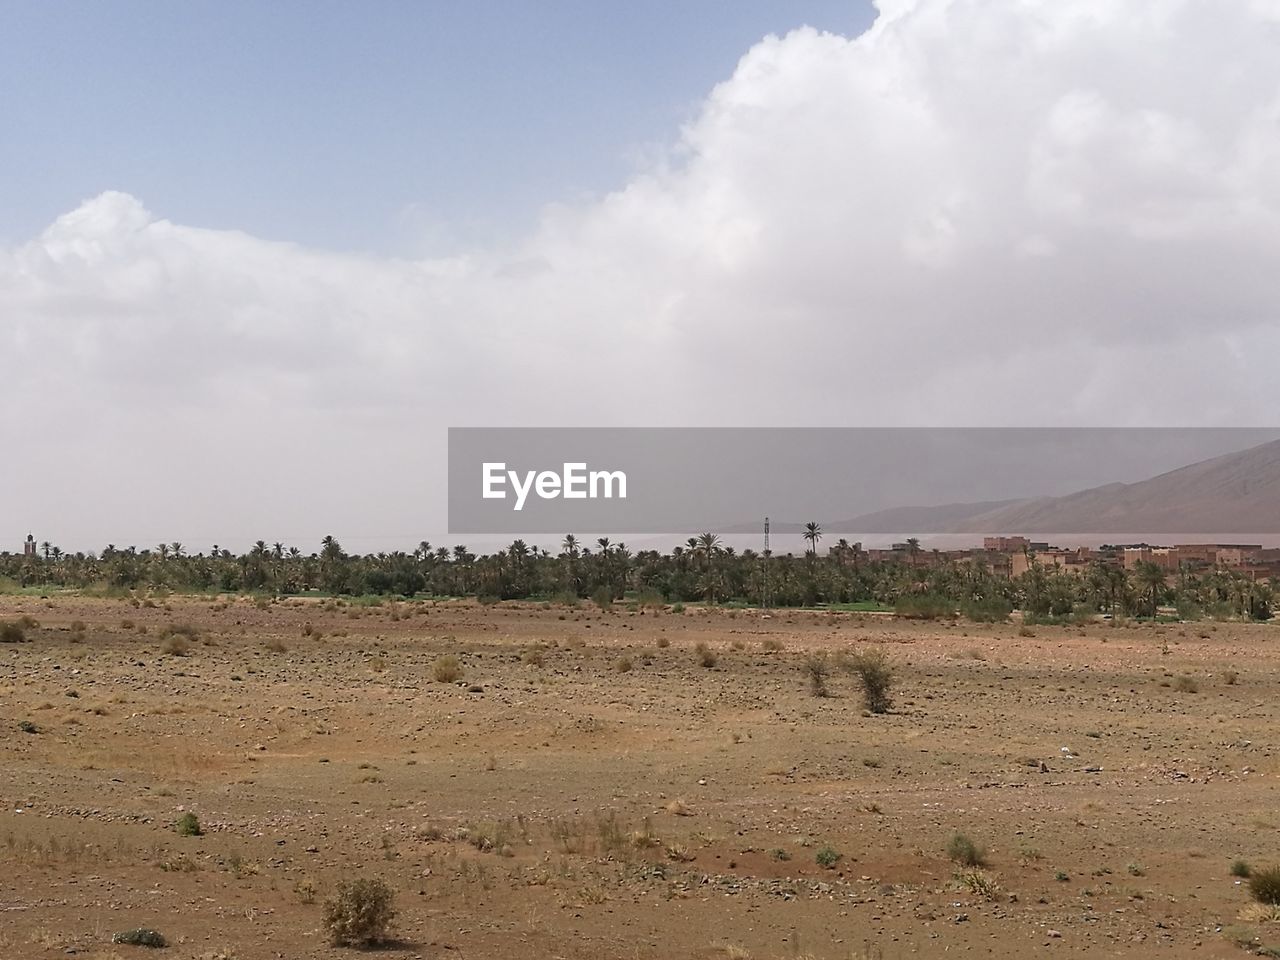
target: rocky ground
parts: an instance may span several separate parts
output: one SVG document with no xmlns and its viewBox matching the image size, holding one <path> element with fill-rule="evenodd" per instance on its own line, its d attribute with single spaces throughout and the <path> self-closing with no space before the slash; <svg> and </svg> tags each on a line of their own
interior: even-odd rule
<svg viewBox="0 0 1280 960">
<path fill-rule="evenodd" d="M 19 958 L 164 956 L 235 960 L 355 956 L 326 942 L 321 905 L 341 878 L 382 877 L 398 894 L 393 957 L 884 959 L 913 956 L 1241 957 L 1249 947 L 1280 945 L 1280 924 L 1250 912 L 1247 886 L 1229 872 L 1233 861 L 1280 863 L 1276 682 L 1280 669 L 1280 627 L 1233 624 L 1042 627 L 918 624 L 869 615 L 695 610 L 680 613 L 524 604 L 264 602 L 230 598 L 0 597 L 0 622 L 28 618 L 24 642 L 0 643 L 0 956 Z M 807 655 L 874 646 L 887 650 L 897 674 L 891 713 L 866 715 L 855 678 L 835 670 L 828 697 L 814 697 L 802 668 Z M 111 943 L 115 932 L 154 927 L 171 943 L 163 952 Z M 964 868 L 947 855 L 957 831 L 985 850 L 985 870 Z M 180 836 L 174 824 L 187 811 L 198 816 L 200 836 Z M 461 676 L 437 681 L 436 665 L 456 655 Z"/>
</svg>

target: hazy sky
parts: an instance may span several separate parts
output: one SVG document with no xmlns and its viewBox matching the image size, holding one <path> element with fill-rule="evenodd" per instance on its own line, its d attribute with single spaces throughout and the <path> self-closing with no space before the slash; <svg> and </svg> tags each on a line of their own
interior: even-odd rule
<svg viewBox="0 0 1280 960">
<path fill-rule="evenodd" d="M 451 425 L 1273 425 L 1280 394 L 1280 286 L 1280 0 L 895 0 L 786 4 L 729 1 L 674 4 L 0 3 L 0 352 L 5 388 L 0 411 L 0 538 L 17 543 L 28 529 L 68 549 L 180 539 L 191 549 L 282 539 L 310 550 L 325 532 L 360 550 L 444 540 L 445 429 Z"/>
</svg>

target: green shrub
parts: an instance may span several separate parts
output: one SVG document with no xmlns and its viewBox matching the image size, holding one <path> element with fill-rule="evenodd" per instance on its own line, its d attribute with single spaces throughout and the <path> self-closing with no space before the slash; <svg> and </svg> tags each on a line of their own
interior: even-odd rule
<svg viewBox="0 0 1280 960">
<path fill-rule="evenodd" d="M 7 622 L 0 625 L 0 642 L 5 643 L 21 643 L 26 641 L 25 629 L 21 624 L 12 622 Z"/>
<path fill-rule="evenodd" d="M 995 623 L 1007 621 L 1013 609 L 1012 604 L 1006 599 L 1002 597 L 991 597 L 987 598 L 975 598 L 964 601 L 961 605 L 960 611 L 965 618 L 975 622 L 988 623 Z"/>
<path fill-rule="evenodd" d="M 639 607 L 660 610 L 665 607 L 665 599 L 661 593 L 655 589 L 651 588 L 645 588 L 638 593 L 636 600 Z"/>
<path fill-rule="evenodd" d="M 982 867 L 986 865 L 986 853 L 983 847 L 976 843 L 963 833 L 957 832 L 949 840 L 946 849 L 948 857 L 954 861 L 968 867 Z"/>
<path fill-rule="evenodd" d="M 921 594 L 919 595 L 904 595 L 895 602 L 894 615 L 906 619 L 934 620 L 954 617 L 956 604 L 944 597 L 932 594 Z"/>
<path fill-rule="evenodd" d="M 339 946 L 367 946 L 385 942 L 389 937 L 389 928 L 395 916 L 393 892 L 385 882 L 379 879 L 358 878 L 340 884 L 333 897 L 324 903 L 323 921 L 333 944 Z"/>
<path fill-rule="evenodd" d="M 599 609 L 603 611 L 609 611 L 613 604 L 614 598 L 612 589 L 608 587 L 602 586 L 592 593 L 592 600 Z"/>
<path fill-rule="evenodd" d="M 1251 895 L 1257 902 L 1269 905 L 1280 905 L 1280 866 L 1272 866 L 1250 871 L 1249 886 Z"/>
<path fill-rule="evenodd" d="M 186 812 L 175 822 L 175 829 L 178 834 L 182 836 L 200 836 L 202 832 L 198 819 L 194 813 L 190 812 Z"/>
<path fill-rule="evenodd" d="M 1238 878 L 1249 878 L 1251 874 L 1251 868 L 1247 861 L 1237 859 L 1231 864 L 1230 871 L 1231 875 Z"/>
<path fill-rule="evenodd" d="M 154 948 L 166 948 L 168 944 L 164 936 L 157 931 L 146 928 L 137 928 L 116 933 L 112 938 L 113 943 Z"/>
<path fill-rule="evenodd" d="M 853 654 L 845 660 L 845 667 L 858 678 L 862 686 L 865 709 L 875 714 L 887 713 L 892 705 L 891 689 L 893 681 L 892 665 L 882 649 L 869 649 Z"/>
<path fill-rule="evenodd" d="M 815 862 L 820 866 L 827 869 L 833 868 L 842 858 L 841 854 L 833 848 L 829 846 L 825 846 L 819 849 L 815 855 Z"/>
</svg>

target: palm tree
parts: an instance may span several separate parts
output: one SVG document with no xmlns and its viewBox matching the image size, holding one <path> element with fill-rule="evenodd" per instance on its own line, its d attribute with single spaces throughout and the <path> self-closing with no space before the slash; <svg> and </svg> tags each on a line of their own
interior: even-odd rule
<svg viewBox="0 0 1280 960">
<path fill-rule="evenodd" d="M 920 550 L 920 542 L 918 538 L 914 537 L 910 537 L 905 541 L 912 566 L 914 567 Z"/>
<path fill-rule="evenodd" d="M 816 522 L 811 521 L 806 523 L 803 537 L 809 544 L 807 552 L 816 556 L 818 543 L 822 538 L 822 533 L 820 525 Z"/>
<path fill-rule="evenodd" d="M 1141 592 L 1145 594 L 1152 619 L 1156 616 L 1159 603 L 1166 587 L 1166 576 L 1164 570 L 1156 563 L 1149 561 L 1140 561 L 1135 568 L 1135 575 Z"/>
<path fill-rule="evenodd" d="M 702 555 L 704 566 L 704 595 L 709 601 L 714 602 L 716 593 L 715 558 L 721 551 L 720 540 L 718 536 L 711 532 L 704 532 L 696 538 L 691 538 L 689 542 L 695 552 Z"/>
</svg>

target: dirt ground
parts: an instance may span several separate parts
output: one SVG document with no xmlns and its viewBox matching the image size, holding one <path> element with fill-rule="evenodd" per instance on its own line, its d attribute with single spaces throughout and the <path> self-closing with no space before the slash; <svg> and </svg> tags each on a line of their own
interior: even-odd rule
<svg viewBox="0 0 1280 960">
<path fill-rule="evenodd" d="M 837 959 L 916 956 L 1241 957 L 1243 943 L 1280 944 L 1280 923 L 1250 918 L 1248 887 L 1229 872 L 1233 861 L 1280 863 L 1276 682 L 1280 671 L 1280 626 L 1227 624 L 1043 627 L 918 624 L 870 615 L 741 611 L 640 612 L 527 604 L 407 603 L 361 606 L 314 600 L 0 598 L 0 621 L 34 618 L 23 643 L 0 644 L 0 957 L 328 958 L 359 955 L 327 944 L 320 905 L 340 878 L 383 877 L 397 892 L 396 942 L 379 953 L 389 957 Z M 801 668 L 807 652 L 884 645 L 896 667 L 893 710 L 867 716 L 854 677 L 835 672 L 828 698 L 813 697 Z M 946 852 L 956 831 L 986 849 L 986 872 L 968 875 Z M 171 942 L 163 952 L 111 943 L 117 930 L 155 927 Z M 437 682 L 433 667 L 449 653 L 460 660 L 460 680 Z M 174 822 L 187 811 L 197 814 L 202 835 L 180 836 Z M 192 627 L 187 655 L 163 651 L 189 639 L 164 636 L 172 626 Z M 716 658 L 703 666 L 699 642 Z"/>
</svg>

